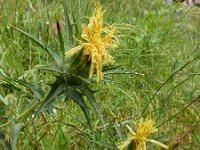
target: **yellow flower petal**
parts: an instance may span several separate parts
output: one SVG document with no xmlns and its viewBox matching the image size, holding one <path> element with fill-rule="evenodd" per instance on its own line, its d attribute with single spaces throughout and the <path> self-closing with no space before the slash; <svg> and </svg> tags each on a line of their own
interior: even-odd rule
<svg viewBox="0 0 200 150">
<path fill-rule="evenodd" d="M 84 47 L 84 45 L 80 45 L 71 49 L 64 54 L 67 56 L 72 56 L 73 55 L 79 51 Z"/>
<path fill-rule="evenodd" d="M 152 139 L 148 139 L 145 141 L 148 141 L 154 144 L 158 145 L 163 148 L 166 149 L 168 149 L 170 147 L 166 145 Z"/>
<path fill-rule="evenodd" d="M 110 25 L 104 29 L 103 24 L 103 16 L 104 12 L 102 11 L 102 7 L 96 4 L 96 8 L 93 13 L 93 15 L 89 20 L 89 21 L 88 25 L 83 25 L 82 28 L 82 36 L 81 34 L 82 39 L 79 43 L 80 45 L 72 49 L 65 54 L 68 55 L 72 55 L 79 51 L 79 50 L 83 48 L 83 52 L 82 59 L 81 58 L 82 63 L 85 63 L 85 61 L 90 61 L 89 78 L 92 78 L 95 73 L 98 81 L 103 79 L 102 66 L 105 65 L 109 65 L 113 63 L 114 62 L 112 56 L 109 55 L 107 49 L 112 48 L 116 46 L 116 41 L 114 38 L 114 34 L 116 29 L 112 26 Z"/>
<path fill-rule="evenodd" d="M 128 146 L 134 139 L 134 137 L 131 137 L 129 138 L 125 141 L 117 146 L 118 149 L 121 150 L 122 150 Z"/>
<path fill-rule="evenodd" d="M 146 150 L 146 142 L 148 142 L 148 141 L 154 144 L 161 146 L 163 148 L 168 149 L 168 145 L 167 147 L 166 145 L 152 139 L 148 139 L 146 138 L 150 135 L 149 134 L 153 133 L 158 132 L 158 128 L 157 130 L 153 125 L 153 120 L 151 118 L 147 118 L 144 120 L 140 120 L 140 122 L 138 123 L 136 123 L 135 128 L 136 128 L 136 132 L 132 131 L 132 130 L 128 125 L 127 127 L 132 134 L 134 136 L 132 136 L 127 140 L 118 146 L 119 149 L 120 147 L 120 150 L 124 149 L 127 145 L 131 143 L 131 141 L 134 141 L 136 145 L 136 150 Z"/>
</svg>

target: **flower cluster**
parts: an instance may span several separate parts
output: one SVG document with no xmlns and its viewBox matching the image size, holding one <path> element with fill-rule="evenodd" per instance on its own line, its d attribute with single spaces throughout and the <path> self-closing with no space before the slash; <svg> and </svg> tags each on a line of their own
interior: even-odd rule
<svg viewBox="0 0 200 150">
<path fill-rule="evenodd" d="M 148 136 L 153 133 L 158 132 L 158 128 L 157 130 L 153 125 L 153 120 L 148 118 L 147 118 L 143 121 L 142 119 L 138 124 L 137 122 L 135 126 L 136 132 L 136 134 L 128 125 L 127 127 L 130 131 L 132 135 L 125 141 L 119 145 L 118 144 L 118 149 L 121 150 L 122 150 L 132 142 L 134 142 L 136 146 L 136 150 L 146 150 L 146 142 L 150 142 L 158 145 L 165 149 L 169 149 L 167 148 L 169 147 L 159 142 L 152 139 L 147 139 L 147 135 Z"/>
<path fill-rule="evenodd" d="M 96 73 L 97 82 L 98 81 L 103 79 L 103 75 L 102 70 L 103 65 L 109 65 L 113 63 L 114 61 L 112 56 L 108 54 L 108 49 L 111 48 L 116 47 L 117 41 L 116 37 L 114 35 L 116 31 L 116 28 L 112 25 L 108 25 L 105 27 L 103 27 L 103 16 L 104 12 L 102 11 L 102 7 L 101 7 L 97 5 L 95 11 L 94 9 L 93 15 L 89 20 L 89 21 L 88 25 L 83 25 L 82 28 L 82 40 L 79 41 L 79 46 L 77 46 L 71 49 L 67 52 L 66 51 L 66 55 L 72 55 L 78 52 L 82 49 L 83 49 L 83 55 L 82 53 L 81 63 L 85 63 L 90 62 L 90 65 L 89 78 L 92 78 L 95 73 Z"/>
</svg>

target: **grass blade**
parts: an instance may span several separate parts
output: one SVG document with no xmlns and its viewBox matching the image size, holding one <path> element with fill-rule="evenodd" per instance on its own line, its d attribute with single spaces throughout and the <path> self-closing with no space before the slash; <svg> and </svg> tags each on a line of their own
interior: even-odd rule
<svg viewBox="0 0 200 150">
<path fill-rule="evenodd" d="M 23 127 L 23 123 L 15 123 L 13 120 L 12 123 L 12 133 L 13 131 L 12 136 L 11 144 L 12 150 L 15 150 L 15 146 L 17 142 L 18 137 L 21 129 Z"/>
<path fill-rule="evenodd" d="M 5 135 L 0 131 L 0 143 L 3 147 L 4 150 L 10 150 L 11 145 L 10 144 L 6 139 Z"/>
<path fill-rule="evenodd" d="M 65 27 L 66 32 L 65 30 L 66 34 L 67 32 L 67 40 L 69 47 L 69 49 L 72 48 L 73 42 L 72 26 L 69 15 L 67 3 L 67 0 L 63 0 L 64 13 L 66 26 Z"/>
</svg>

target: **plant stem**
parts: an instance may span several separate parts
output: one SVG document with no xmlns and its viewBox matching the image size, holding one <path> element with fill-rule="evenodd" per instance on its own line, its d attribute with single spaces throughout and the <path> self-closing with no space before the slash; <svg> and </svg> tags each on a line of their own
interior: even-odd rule
<svg viewBox="0 0 200 150">
<path fill-rule="evenodd" d="M 25 111 L 15 118 L 15 121 L 19 121 L 19 120 L 27 115 L 32 112 L 33 112 L 36 107 L 40 105 L 39 104 L 42 102 L 40 101 L 35 103 L 29 108 L 29 109 Z M 11 121 L 10 120 L 6 122 L 5 123 L 0 125 L 0 128 L 3 128 L 11 124 Z"/>
<path fill-rule="evenodd" d="M 198 56 L 192 59 L 187 62 L 181 67 L 172 73 L 164 83 L 159 87 L 158 88 L 150 99 L 147 103 L 144 109 L 143 110 L 142 114 L 144 115 L 147 109 L 147 108 L 151 102 L 153 105 L 152 101 L 154 100 L 155 96 L 157 96 L 157 95 L 166 84 L 179 72 L 181 71 L 187 66 L 193 62 L 200 58 L 200 55 L 198 55 Z M 193 51 L 199 49 L 200 47 L 200 43 L 198 43 L 193 50 Z"/>
<path fill-rule="evenodd" d="M 200 100 L 200 94 L 198 97 L 193 100 L 184 107 L 178 112 L 169 118 L 165 121 L 159 125 L 157 126 L 159 127 L 163 125 L 167 122 L 171 120 L 177 116 L 178 115 L 189 107 L 196 102 Z"/>
</svg>

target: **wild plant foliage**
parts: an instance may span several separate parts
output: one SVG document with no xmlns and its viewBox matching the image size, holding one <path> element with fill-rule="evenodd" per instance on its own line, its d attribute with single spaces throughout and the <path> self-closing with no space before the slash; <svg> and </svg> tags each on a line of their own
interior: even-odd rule
<svg viewBox="0 0 200 150">
<path fill-rule="evenodd" d="M 0 1 L 0 58 L 0 149 L 96 149 L 135 149 L 139 150 L 154 149 L 174 149 L 179 146 L 188 149 L 196 149 L 199 144 L 199 91 L 199 60 L 200 56 L 199 49 L 200 30 L 199 21 L 199 9 L 197 4 L 183 8 L 181 3 L 165 3 L 161 0 L 146 1 L 130 0 L 125 1 L 117 0 L 99 1 L 79 0 L 71 1 L 63 0 L 53 1 L 49 0 L 25 1 L 20 0 L 14 1 L 10 0 Z"/>
</svg>

